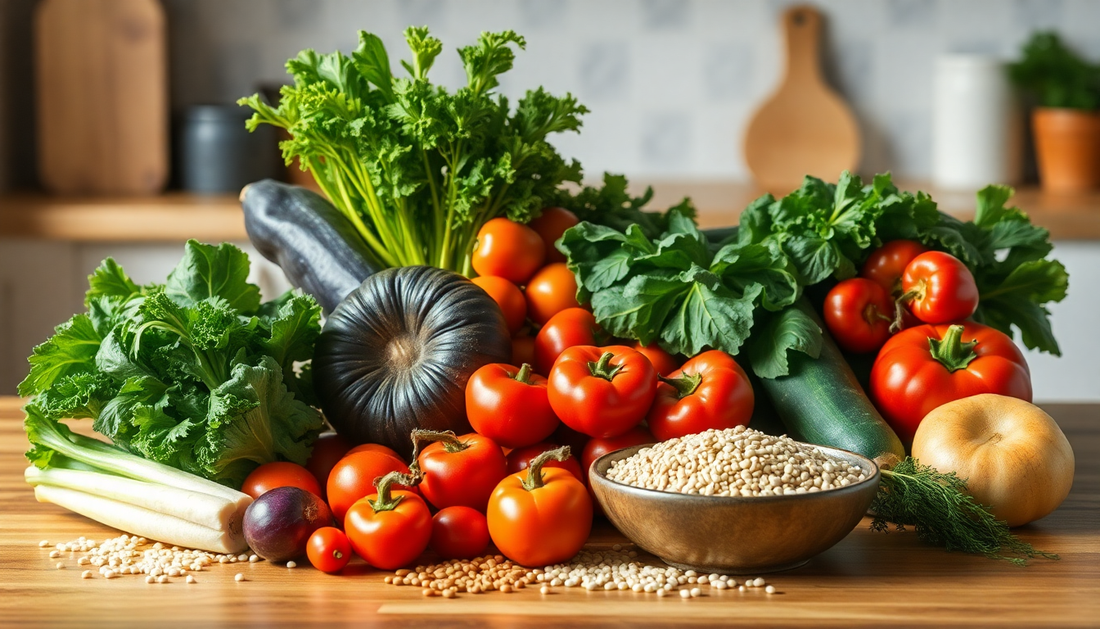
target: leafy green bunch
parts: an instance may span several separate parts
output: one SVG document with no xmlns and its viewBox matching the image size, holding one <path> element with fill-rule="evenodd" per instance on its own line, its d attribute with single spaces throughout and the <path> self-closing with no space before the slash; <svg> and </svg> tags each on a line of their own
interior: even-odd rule
<svg viewBox="0 0 1100 629">
<path fill-rule="evenodd" d="M 1025 346 L 1056 354 L 1061 352 L 1050 328 L 1048 304 L 1065 299 L 1069 277 L 1062 263 L 1046 258 L 1053 248 L 1047 230 L 1032 224 L 1025 212 L 1005 205 L 1014 192 L 1007 186 L 991 185 L 977 192 L 975 219 L 965 222 L 939 211 L 934 201 L 925 192 L 910 193 L 896 189 L 889 174 L 876 175 L 871 184 L 864 185 L 858 176 L 844 172 L 836 185 L 808 176 L 799 189 L 778 200 L 767 194 L 753 202 L 740 217 L 739 242 L 777 242 L 791 258 L 805 287 L 833 278 L 840 280 L 852 277 L 871 251 L 885 242 L 902 238 L 916 240 L 933 249 L 945 251 L 962 260 L 974 275 L 980 297 L 975 319 L 1013 336 L 1013 328 L 1019 328 Z"/>
<path fill-rule="evenodd" d="M 323 422 L 319 413 L 305 402 L 312 397 L 308 366 L 299 374 L 294 365 L 310 360 L 320 328 L 320 309 L 312 297 L 291 293 L 261 305 L 258 287 L 248 282 L 249 262 L 246 254 L 228 243 L 216 247 L 188 241 L 185 256 L 163 284 L 139 286 L 109 257 L 89 278 L 85 311 L 56 328 L 55 335 L 34 349 L 29 376 L 18 386 L 20 396 L 34 396 L 27 414 L 53 421 L 65 418 L 92 418 L 94 429 L 131 453 L 238 488 L 258 464 L 283 459 L 304 465 Z M 37 445 L 27 456 L 44 468 L 55 452 Z"/>
<path fill-rule="evenodd" d="M 1088 62 L 1066 46 L 1056 32 L 1036 32 L 1024 46 L 1022 58 L 1009 66 L 1009 76 L 1017 85 L 1034 94 L 1040 105 L 1047 107 L 1078 109 L 1092 111 L 1100 109 L 1100 65 Z"/>
<path fill-rule="evenodd" d="M 796 269 L 777 243 L 710 243 L 686 212 L 675 209 L 667 215 L 668 229 L 654 240 L 647 237 L 639 224 L 632 224 L 623 231 L 585 221 L 565 233 L 558 247 L 568 255 L 568 265 L 578 279 L 578 300 L 590 301 L 599 324 L 612 335 L 640 340 L 644 345 L 656 342 L 669 351 L 692 356 L 708 348 L 718 348 L 735 355 L 750 335 L 759 308 L 772 313 L 793 304 L 802 292 Z"/>
<path fill-rule="evenodd" d="M 523 223 L 536 216 L 564 180 L 579 183 L 582 169 L 575 161 L 566 162 L 546 139 L 552 134 L 580 129 L 580 116 L 589 111 L 572 96 L 554 97 L 541 88 L 526 93 L 513 110 L 504 96 L 494 93 L 500 75 L 513 67 L 514 48 L 525 48 L 525 39 L 513 32 L 483 33 L 474 45 L 458 49 L 468 84 L 453 92 L 429 82 L 428 73 L 442 49 L 441 41 L 429 35 L 427 28 L 409 28 L 404 33 L 413 58 L 401 62 L 409 77 L 394 77 L 385 46 L 377 36 L 360 30 L 358 47 L 349 57 L 339 52 L 323 55 L 307 49 L 286 63 L 295 85 L 284 87 L 278 107 L 272 107 L 255 95 L 238 101 L 256 111 L 248 124 L 250 130 L 267 123 L 287 130 L 291 137 L 280 144 L 288 164 L 297 156 L 333 204 L 353 222 L 380 267 L 426 264 L 471 274 L 470 256 L 479 227 L 492 218 L 504 216 Z"/>
</svg>

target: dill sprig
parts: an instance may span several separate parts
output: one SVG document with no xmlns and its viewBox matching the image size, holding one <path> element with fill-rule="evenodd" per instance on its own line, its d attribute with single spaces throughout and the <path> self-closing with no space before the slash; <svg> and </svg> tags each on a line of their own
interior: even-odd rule
<svg viewBox="0 0 1100 629">
<path fill-rule="evenodd" d="M 1028 558 L 1041 557 L 1058 560 L 1058 555 L 1039 551 L 1012 534 L 1006 522 L 999 520 L 985 507 L 977 503 L 967 492 L 966 479 L 961 479 L 953 472 L 945 474 L 910 457 L 898 461 L 880 461 L 881 485 L 871 507 L 875 516 L 871 526 L 872 530 L 886 532 L 892 522 L 898 530 L 905 530 L 905 526 L 913 526 L 919 538 L 926 543 L 943 546 L 950 550 L 979 554 L 1025 566 Z"/>
</svg>

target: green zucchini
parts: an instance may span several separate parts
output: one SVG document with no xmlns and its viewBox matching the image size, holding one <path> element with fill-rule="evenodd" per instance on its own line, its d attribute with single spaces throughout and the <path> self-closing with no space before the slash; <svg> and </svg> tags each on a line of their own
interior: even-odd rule
<svg viewBox="0 0 1100 629">
<path fill-rule="evenodd" d="M 771 379 L 760 379 L 760 386 L 772 402 L 790 436 L 801 441 L 852 451 L 872 459 L 886 453 L 904 457 L 905 451 L 898 437 L 875 408 L 837 346 L 828 334 L 822 322 L 804 298 L 795 305 L 811 316 L 823 332 L 824 340 L 819 357 L 815 359 L 800 352 L 791 352 L 789 356 L 789 375 Z"/>
</svg>

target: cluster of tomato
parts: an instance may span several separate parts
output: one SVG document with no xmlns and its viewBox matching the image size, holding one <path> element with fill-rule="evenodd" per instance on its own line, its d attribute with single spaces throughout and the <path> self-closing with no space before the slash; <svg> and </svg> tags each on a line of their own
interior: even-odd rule
<svg viewBox="0 0 1100 629">
<path fill-rule="evenodd" d="M 1005 333 L 970 320 L 979 305 L 979 293 L 974 277 L 964 263 L 948 253 L 928 250 L 915 241 L 895 240 L 871 253 L 857 277 L 840 282 L 827 294 L 823 314 L 827 327 L 841 348 L 854 353 L 878 352 L 871 371 L 870 392 L 873 402 L 904 443 L 910 444 L 921 420 L 934 408 L 951 401 L 983 393 L 994 393 L 1032 401 L 1030 373 L 1023 354 Z"/>
</svg>

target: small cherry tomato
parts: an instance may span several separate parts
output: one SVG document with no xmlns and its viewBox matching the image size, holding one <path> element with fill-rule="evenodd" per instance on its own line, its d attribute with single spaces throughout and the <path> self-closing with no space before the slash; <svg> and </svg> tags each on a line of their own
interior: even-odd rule
<svg viewBox="0 0 1100 629">
<path fill-rule="evenodd" d="M 473 252 L 471 262 L 474 270 L 481 276 L 495 276 L 504 278 L 518 285 L 523 285 L 543 265 L 545 257 L 545 245 L 539 234 L 529 227 L 501 217 L 490 220 L 483 225 L 478 233 L 476 245 Z"/>
<path fill-rule="evenodd" d="M 568 308 L 581 307 L 576 298 L 577 286 L 574 275 L 563 262 L 548 264 L 534 274 L 526 286 L 527 315 L 538 324 L 544 324 L 554 315 Z"/>
<path fill-rule="evenodd" d="M 264 493 L 278 487 L 291 486 L 296 487 L 320 497 L 322 496 L 320 486 L 311 472 L 303 466 L 289 462 L 271 462 L 259 466 L 246 478 L 240 490 L 255 499 Z"/>
<path fill-rule="evenodd" d="M 592 313 L 582 308 L 569 308 L 554 315 L 539 331 L 535 341 L 535 367 L 537 373 L 548 375 L 559 355 L 567 348 L 579 345 L 598 345 L 598 336 L 601 332 Z"/>
<path fill-rule="evenodd" d="M 413 430 L 413 437 L 415 442 L 434 441 L 421 450 L 418 457 L 418 463 L 423 476 L 419 488 L 424 497 L 439 509 L 461 504 L 483 512 L 495 486 L 507 475 L 505 457 L 499 445 L 490 438 L 474 433 L 456 437 L 453 433 L 445 433 L 420 430 Z"/>
<path fill-rule="evenodd" d="M 532 445 L 512 450 L 507 457 L 507 470 L 509 474 L 514 474 L 526 469 L 537 456 L 546 451 L 556 449 L 561 446 L 548 442 L 542 442 Z M 544 464 L 544 468 L 559 468 L 567 470 L 583 482 L 584 478 L 580 465 L 575 457 L 571 455 L 563 461 L 559 461 L 551 459 Z"/>
<path fill-rule="evenodd" d="M 512 366 L 521 367 L 524 363 L 535 365 L 535 338 L 529 335 L 513 336 L 512 343 Z"/>
<path fill-rule="evenodd" d="M 952 255 L 937 251 L 930 251 L 916 257 L 906 268 L 902 278 L 903 300 L 914 315 L 924 323 L 941 324 L 964 320 L 972 315 L 978 306 L 979 294 L 973 275 L 963 263 Z"/>
<path fill-rule="evenodd" d="M 413 563 L 428 546 L 432 532 L 432 519 L 428 507 L 419 495 L 407 491 L 390 489 L 394 482 L 400 482 L 400 473 L 392 473 L 379 480 L 377 492 L 358 501 L 348 510 L 344 522 L 345 532 L 354 551 L 370 565 L 383 570 L 393 570 Z"/>
<path fill-rule="evenodd" d="M 972 322 L 949 325 L 925 325 L 904 330 L 891 338 L 879 352 L 871 370 L 870 393 L 876 407 L 906 446 L 910 445 L 920 423 L 927 414 L 945 403 L 978 394 L 991 393 L 1018 398 L 1030 402 L 1032 397 L 1030 372 L 1023 354 L 1008 336 L 996 329 Z"/>
<path fill-rule="evenodd" d="M 490 538 L 486 516 L 481 512 L 466 506 L 451 506 L 441 510 L 432 517 L 431 549 L 443 559 L 470 559 L 482 554 L 490 543 Z"/>
<path fill-rule="evenodd" d="M 358 452 L 377 452 L 387 454 L 400 460 L 403 460 L 400 454 L 388 447 L 381 444 L 370 443 L 366 443 L 354 447 L 349 450 L 345 456 Z"/>
<path fill-rule="evenodd" d="M 657 374 L 649 360 L 642 354 L 626 346 L 610 346 L 602 348 L 590 346 L 575 346 L 567 349 L 559 356 L 548 378 L 549 401 L 555 413 L 561 421 L 576 430 L 593 437 L 604 438 L 620 435 L 638 424 L 644 419 L 656 392 Z"/>
<path fill-rule="evenodd" d="M 840 282 L 828 292 L 823 307 L 824 320 L 829 331 L 840 347 L 852 353 L 866 353 L 878 351 L 891 335 L 891 325 L 895 317 L 894 301 L 880 284 L 865 278 L 851 278 Z"/>
<path fill-rule="evenodd" d="M 344 438 L 333 432 L 328 432 L 320 435 L 315 442 L 309 459 L 306 464 L 306 468 L 312 473 L 322 491 L 321 497 L 327 500 L 327 482 L 328 476 L 332 469 L 341 458 L 347 454 L 351 446 Z"/>
<path fill-rule="evenodd" d="M 528 225 L 540 235 L 545 245 L 547 263 L 566 262 L 566 256 L 555 248 L 555 243 L 563 234 L 566 230 L 578 224 L 579 220 L 574 213 L 564 208 L 556 207 L 549 207 L 543 209 L 539 217 L 532 220 Z"/>
<path fill-rule="evenodd" d="M 648 358 L 659 376 L 667 377 L 673 372 L 680 368 L 680 363 L 678 359 L 654 343 L 644 347 L 639 341 L 635 341 L 631 347 Z"/>
<path fill-rule="evenodd" d="M 408 474 L 409 467 L 400 459 L 378 451 L 361 451 L 346 456 L 336 464 L 329 476 L 327 487 L 329 505 L 337 522 L 343 521 L 349 508 L 360 499 L 374 492 L 374 484 L 377 479 L 391 472 L 397 471 Z"/>
<path fill-rule="evenodd" d="M 647 425 L 657 440 L 663 441 L 712 429 L 726 429 L 749 423 L 754 408 L 754 393 L 745 372 L 732 357 L 720 350 L 709 350 L 689 359 L 681 369 L 659 383 L 656 396 L 647 418 Z"/>
<path fill-rule="evenodd" d="M 576 555 L 587 541 L 591 529 L 593 513 L 591 500 L 584 485 L 565 469 L 543 468 L 543 463 L 551 458 L 563 459 L 569 456 L 568 446 L 541 454 L 525 471 L 505 477 L 494 490 L 488 505 L 487 516 L 491 539 L 501 553 L 518 564 L 526 566 L 545 566 L 562 562 Z"/>
<path fill-rule="evenodd" d="M 907 265 L 919 255 L 927 251 L 925 247 L 919 243 L 911 240 L 895 240 L 886 243 L 871 253 L 864 263 L 859 275 L 878 284 L 891 296 L 895 296 L 901 293 L 901 278 Z"/>
<path fill-rule="evenodd" d="M 519 368 L 503 364 L 489 364 L 480 368 L 472 374 L 467 382 L 465 395 L 467 416 L 471 426 L 476 432 L 491 439 L 501 446 L 508 448 L 517 448 L 539 442 L 550 436 L 560 422 L 548 403 L 546 378 L 534 373 L 528 363 Z"/>
<path fill-rule="evenodd" d="M 336 573 L 343 569 L 350 560 L 352 551 L 350 543 L 344 532 L 334 527 L 324 527 L 314 531 L 307 544 L 307 556 L 313 566 L 320 571 L 328 573 Z"/>
<path fill-rule="evenodd" d="M 528 305 L 524 295 L 516 285 L 504 278 L 493 276 L 482 276 L 471 279 L 472 282 L 480 287 L 493 298 L 500 308 L 504 316 L 509 332 L 513 335 L 522 328 L 526 320 Z"/>
</svg>

